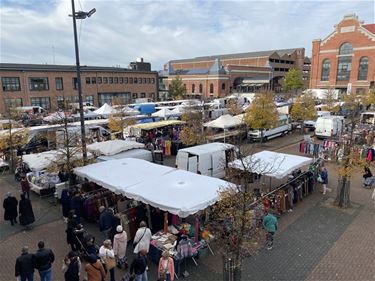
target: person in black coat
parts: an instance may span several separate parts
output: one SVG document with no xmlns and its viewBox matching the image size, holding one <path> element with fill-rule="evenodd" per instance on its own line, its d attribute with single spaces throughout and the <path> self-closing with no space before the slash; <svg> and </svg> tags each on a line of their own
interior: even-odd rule
<svg viewBox="0 0 375 281">
<path fill-rule="evenodd" d="M 12 194 L 11 192 L 7 192 L 6 197 L 3 202 L 3 208 L 5 209 L 4 216 L 4 220 L 8 220 L 10 221 L 12 226 L 15 224 L 13 223 L 18 223 L 16 219 L 18 215 L 17 211 L 18 201 Z"/>
<path fill-rule="evenodd" d="M 40 279 L 43 280 L 52 280 L 52 264 L 55 260 L 55 256 L 52 250 L 50 249 L 45 248 L 45 245 L 43 241 L 39 241 L 38 244 L 38 249 L 36 253 L 35 254 L 35 258 L 36 264 L 35 268 L 38 269 L 40 275 Z"/>
<path fill-rule="evenodd" d="M 68 215 L 68 219 L 66 232 L 66 236 L 67 242 L 71 247 L 72 251 L 74 251 L 78 250 L 76 246 L 77 244 L 75 232 L 76 228 L 79 223 L 78 223 L 76 215 L 74 210 L 71 210 Z"/>
<path fill-rule="evenodd" d="M 71 191 L 67 190 L 69 189 L 64 189 L 61 194 L 61 201 L 63 217 L 66 218 L 68 218 L 69 212 L 71 208 Z"/>
<path fill-rule="evenodd" d="M 79 281 L 79 276 L 81 264 L 79 257 L 77 256 L 75 252 L 72 251 L 68 253 L 68 254 L 64 259 L 63 272 L 64 270 L 64 277 L 65 281 Z"/>
<path fill-rule="evenodd" d="M 27 197 L 26 199 L 25 194 L 21 194 L 21 199 L 19 202 L 19 218 L 20 224 L 26 226 L 26 228 L 30 228 L 30 225 L 35 221 L 35 217 L 33 211 L 32 204 L 31 206 L 31 202 Z"/>
<path fill-rule="evenodd" d="M 29 247 L 25 246 L 22 249 L 22 254 L 16 259 L 15 270 L 15 277 L 19 277 L 22 281 L 32 281 L 33 279 L 34 269 L 36 265 L 35 260 L 35 255 L 28 253 L 28 248 Z"/>
<path fill-rule="evenodd" d="M 83 200 L 83 199 L 79 191 L 76 191 L 71 199 L 70 209 L 75 211 L 75 215 L 77 216 L 77 222 L 80 223 L 81 211 Z"/>
</svg>

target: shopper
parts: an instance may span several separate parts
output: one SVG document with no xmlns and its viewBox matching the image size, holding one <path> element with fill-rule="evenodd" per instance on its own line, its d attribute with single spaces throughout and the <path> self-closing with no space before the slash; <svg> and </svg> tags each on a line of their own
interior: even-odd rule
<svg viewBox="0 0 375 281">
<path fill-rule="evenodd" d="M 21 194 L 21 199 L 19 202 L 19 218 L 20 224 L 26 227 L 26 229 L 31 229 L 31 224 L 35 221 L 35 217 L 33 211 L 32 204 L 31 206 L 31 201 L 27 198 L 26 198 L 25 194 Z"/>
<path fill-rule="evenodd" d="M 18 214 L 17 212 L 18 200 L 13 196 L 11 192 L 7 192 L 6 195 L 6 197 L 3 202 L 3 207 L 5 211 L 4 214 L 4 220 L 8 220 L 10 221 L 12 226 L 16 223 L 17 223 L 17 218 Z"/>
<path fill-rule="evenodd" d="M 25 175 L 21 180 L 20 185 L 21 183 L 21 189 L 26 198 L 30 199 L 30 187 L 29 183 L 26 178 Z"/>
<path fill-rule="evenodd" d="M 137 254 L 142 250 L 145 250 L 147 254 L 149 251 L 150 244 L 152 233 L 151 235 L 151 231 L 148 227 L 147 229 L 147 225 L 145 221 L 141 221 L 140 226 L 135 235 L 133 244 L 134 248 L 134 253 Z"/>
<path fill-rule="evenodd" d="M 79 281 L 81 265 L 81 261 L 77 255 L 74 251 L 70 251 L 66 257 L 64 258 L 63 263 L 62 270 L 64 274 L 65 281 Z"/>
<path fill-rule="evenodd" d="M 327 167 L 323 167 L 321 170 L 320 175 L 323 191 L 323 195 L 325 195 L 327 191 L 328 177 L 328 172 L 326 168 Z"/>
<path fill-rule="evenodd" d="M 112 210 L 107 209 L 103 206 L 100 206 L 99 209 L 100 214 L 99 219 L 99 229 L 100 231 L 103 235 L 105 239 L 110 239 L 110 235 L 112 224 L 113 218 L 113 214 Z"/>
<path fill-rule="evenodd" d="M 75 234 L 75 231 L 78 224 L 76 215 L 74 210 L 71 210 L 68 215 L 67 228 L 65 232 L 66 232 L 66 236 L 67 244 L 69 244 L 71 246 L 71 250 L 74 251 L 78 250 L 77 246 L 77 242 Z"/>
<path fill-rule="evenodd" d="M 106 270 L 109 271 L 110 275 L 110 279 L 111 281 L 115 281 L 115 271 L 114 273 L 115 267 L 115 257 L 114 252 L 112 248 L 112 245 L 111 240 L 107 239 L 103 242 L 103 244 L 99 250 L 99 256 L 102 262 L 105 266 Z"/>
<path fill-rule="evenodd" d="M 85 269 L 87 276 L 87 280 L 90 281 L 101 281 L 105 280 L 106 276 L 106 273 L 104 268 L 100 260 L 96 255 L 88 255 L 86 258 L 87 263 L 85 267 Z"/>
<path fill-rule="evenodd" d="M 52 281 L 52 263 L 54 262 L 55 258 L 53 251 L 50 249 L 45 248 L 45 245 L 43 241 L 39 241 L 38 244 L 38 249 L 35 255 L 36 268 L 38 269 L 40 276 L 41 281 Z"/>
<path fill-rule="evenodd" d="M 71 199 L 70 205 L 70 209 L 75 211 L 76 219 L 78 223 L 80 223 L 81 211 L 83 199 L 79 191 L 75 191 L 73 196 Z"/>
<path fill-rule="evenodd" d="M 135 281 L 148 281 L 147 272 L 146 267 L 147 269 L 147 263 L 146 254 L 147 254 L 146 250 L 142 249 L 144 250 L 140 250 L 136 257 L 133 261 L 130 267 L 130 274 L 135 276 Z"/>
<path fill-rule="evenodd" d="M 33 277 L 35 265 L 35 255 L 29 253 L 29 250 L 27 246 L 22 247 L 21 257 L 20 255 L 16 260 L 15 269 L 15 276 L 20 278 L 20 281 L 33 281 Z"/>
<path fill-rule="evenodd" d="M 162 256 L 160 259 L 158 269 L 158 280 L 161 281 L 174 281 L 174 272 L 175 274 L 174 266 L 174 262 L 173 258 L 171 258 L 169 253 L 168 251 L 164 251 L 162 254 Z"/>
<path fill-rule="evenodd" d="M 273 248 L 273 237 L 275 233 L 278 229 L 278 221 L 276 217 L 274 215 L 267 211 L 265 211 L 265 215 L 263 219 L 263 226 L 266 232 L 267 232 L 266 241 L 267 249 L 270 250 Z"/>
<path fill-rule="evenodd" d="M 65 220 L 67 220 L 71 206 L 71 201 L 72 195 L 71 197 L 72 192 L 68 189 L 64 189 L 61 194 L 61 200 L 60 200 L 62 207 L 62 211 L 64 219 Z"/>
<path fill-rule="evenodd" d="M 116 229 L 117 233 L 114 237 L 113 248 L 114 253 L 117 261 L 117 266 L 120 268 L 126 267 L 127 261 L 126 255 L 127 241 L 127 234 L 124 230 L 123 232 L 123 227 L 119 224 Z"/>
</svg>

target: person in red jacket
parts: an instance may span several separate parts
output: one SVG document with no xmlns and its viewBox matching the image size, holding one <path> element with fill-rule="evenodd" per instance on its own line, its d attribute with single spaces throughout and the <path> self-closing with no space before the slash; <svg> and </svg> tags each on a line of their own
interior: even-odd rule
<svg viewBox="0 0 375 281">
<path fill-rule="evenodd" d="M 21 188 L 23 193 L 27 199 L 30 199 L 30 187 L 29 183 L 26 178 L 27 177 L 23 177 L 20 183 L 21 184 Z"/>
</svg>

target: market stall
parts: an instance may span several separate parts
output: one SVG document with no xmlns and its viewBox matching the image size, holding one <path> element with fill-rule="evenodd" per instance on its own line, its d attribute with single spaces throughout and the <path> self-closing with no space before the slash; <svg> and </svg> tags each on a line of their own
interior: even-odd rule
<svg viewBox="0 0 375 281">
<path fill-rule="evenodd" d="M 152 117 L 158 117 L 162 118 L 166 120 L 170 117 L 174 115 L 174 113 L 170 110 L 167 108 L 162 108 L 156 112 L 152 113 Z"/>
<path fill-rule="evenodd" d="M 109 115 L 116 113 L 116 110 L 106 103 L 104 103 L 100 108 L 94 111 L 93 112 L 105 118 L 108 118 Z"/>
<path fill-rule="evenodd" d="M 141 148 L 144 148 L 144 144 L 133 141 L 117 140 L 108 140 L 110 141 L 99 142 L 93 143 L 89 145 L 87 145 L 87 150 L 99 156 L 100 155 L 110 156 L 113 155 L 129 150 Z"/>
<path fill-rule="evenodd" d="M 216 133 L 211 136 L 210 135 L 210 139 L 215 140 L 223 139 L 225 143 L 226 139 L 226 138 L 236 136 L 241 134 L 244 132 L 246 136 L 246 131 L 239 129 L 241 126 L 245 125 L 243 118 L 244 114 L 236 115 L 237 116 L 232 116 L 228 114 L 225 114 L 212 121 L 210 121 L 204 124 L 204 127 L 223 130 L 224 131 Z"/>
</svg>

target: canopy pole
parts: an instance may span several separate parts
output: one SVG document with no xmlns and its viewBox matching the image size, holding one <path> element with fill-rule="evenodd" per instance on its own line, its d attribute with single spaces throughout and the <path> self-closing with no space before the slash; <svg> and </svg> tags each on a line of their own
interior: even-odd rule
<svg viewBox="0 0 375 281">
<path fill-rule="evenodd" d="M 164 234 L 167 234 L 168 232 L 168 212 L 165 212 L 164 215 Z"/>
</svg>

